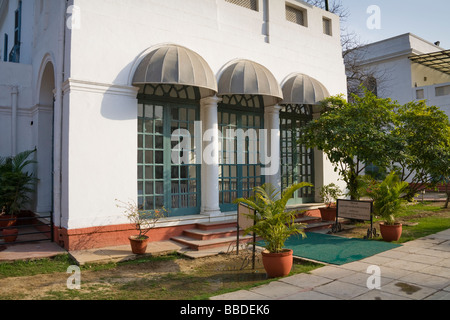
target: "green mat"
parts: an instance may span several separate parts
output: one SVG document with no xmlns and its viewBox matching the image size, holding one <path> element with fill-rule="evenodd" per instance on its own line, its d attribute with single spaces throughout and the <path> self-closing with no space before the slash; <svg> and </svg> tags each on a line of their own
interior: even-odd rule
<svg viewBox="0 0 450 320">
<path fill-rule="evenodd" d="M 285 247 L 294 250 L 294 256 L 301 257 L 330 264 L 341 265 L 360 260 L 394 248 L 400 247 L 401 245 L 372 240 L 354 239 L 339 237 L 326 234 L 314 233 L 307 233 L 307 238 L 297 237 L 292 237 L 285 243 Z"/>
</svg>

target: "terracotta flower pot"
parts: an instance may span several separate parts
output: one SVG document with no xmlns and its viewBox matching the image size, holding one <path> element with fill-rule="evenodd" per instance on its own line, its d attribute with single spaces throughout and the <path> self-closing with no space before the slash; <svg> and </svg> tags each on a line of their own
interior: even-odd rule
<svg viewBox="0 0 450 320">
<path fill-rule="evenodd" d="M 262 261 L 267 274 L 269 278 L 276 278 L 288 276 L 291 271 L 293 264 L 293 251 L 288 249 L 280 253 L 271 253 L 267 251 L 262 251 Z"/>
<path fill-rule="evenodd" d="M 402 224 L 388 225 L 384 223 L 380 223 L 380 232 L 384 241 L 389 242 L 393 242 L 397 241 L 401 238 L 402 232 Z"/>
<path fill-rule="evenodd" d="M 138 237 L 140 236 L 130 236 L 129 239 L 132 251 L 135 254 L 141 255 L 146 253 L 147 246 L 149 241 L 149 237 L 148 236 L 144 236 L 140 238 Z"/>
<path fill-rule="evenodd" d="M 336 221 L 336 214 L 337 210 L 336 207 L 325 207 L 327 208 L 322 208 L 318 209 L 320 210 L 321 217 L 323 221 Z"/>
<path fill-rule="evenodd" d="M 16 223 L 16 217 L 11 215 L 2 215 L 4 216 L 0 216 L 0 230 L 4 228 L 7 228 L 15 225 Z"/>
<path fill-rule="evenodd" d="M 2 233 L 3 237 L 5 243 L 10 243 L 15 242 L 18 236 L 18 229 L 3 229 Z"/>
</svg>

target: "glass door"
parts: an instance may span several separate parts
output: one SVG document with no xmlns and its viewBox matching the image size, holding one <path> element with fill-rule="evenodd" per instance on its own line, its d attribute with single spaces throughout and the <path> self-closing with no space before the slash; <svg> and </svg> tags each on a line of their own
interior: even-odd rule
<svg viewBox="0 0 450 320">
<path fill-rule="evenodd" d="M 151 210 L 160 208 L 164 206 L 168 211 L 170 216 L 200 214 L 200 181 L 201 167 L 195 163 L 195 158 L 191 157 L 195 151 L 195 147 L 192 142 L 190 150 L 185 150 L 179 147 L 181 140 L 176 137 L 172 139 L 173 132 L 180 129 L 190 133 L 193 142 L 195 138 L 195 122 L 199 117 L 199 108 L 195 105 L 183 105 L 166 102 L 156 103 L 144 102 L 139 105 L 138 130 L 138 204 L 145 210 Z M 188 159 L 187 161 L 179 162 L 172 159 Z M 185 151 L 190 154 L 185 158 Z M 185 140 L 189 137 L 181 137 Z"/>
<path fill-rule="evenodd" d="M 300 137 L 299 128 L 303 126 L 307 123 L 312 120 L 312 110 L 310 106 L 290 105 L 285 105 L 280 113 L 281 167 L 282 191 L 294 184 L 302 182 L 308 182 L 314 184 L 314 150 L 298 144 L 297 141 Z M 303 188 L 294 193 L 293 197 L 288 204 L 298 204 L 314 202 L 315 194 L 313 188 Z"/>
<path fill-rule="evenodd" d="M 218 121 L 219 125 L 219 129 L 222 134 L 221 147 L 219 157 L 220 164 L 219 169 L 219 196 L 220 208 L 223 212 L 236 211 L 238 206 L 232 202 L 239 197 L 250 197 L 254 188 L 260 186 L 264 183 L 264 178 L 261 173 L 262 168 L 259 156 L 259 130 L 264 128 L 263 114 L 259 98 L 236 100 L 236 104 L 224 104 L 219 107 Z M 228 98 L 223 100 L 228 102 Z"/>
</svg>

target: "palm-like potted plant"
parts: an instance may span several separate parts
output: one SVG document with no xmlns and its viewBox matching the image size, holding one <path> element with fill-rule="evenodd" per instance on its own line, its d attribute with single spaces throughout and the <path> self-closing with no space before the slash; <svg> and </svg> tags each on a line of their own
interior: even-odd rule
<svg viewBox="0 0 450 320">
<path fill-rule="evenodd" d="M 4 157 L 0 158 L 0 229 L 3 228 L 3 235 L 5 242 L 14 242 L 18 234 L 18 229 L 12 228 L 16 223 L 16 219 L 19 214 L 31 200 L 31 195 L 34 191 L 34 184 L 37 179 L 30 173 L 25 170 L 27 166 L 37 163 L 29 157 L 37 150 L 31 150 L 20 153 L 13 157 Z"/>
<path fill-rule="evenodd" d="M 319 193 L 322 200 L 327 206 L 319 209 L 321 214 L 322 221 L 336 221 L 336 210 L 337 210 L 335 205 L 338 198 L 343 195 L 341 189 L 336 184 L 332 183 L 327 185 L 323 186 L 319 189 Z"/>
<path fill-rule="evenodd" d="M 250 198 L 240 198 L 234 201 L 237 203 L 243 203 L 256 211 L 256 215 L 248 216 L 256 221 L 253 226 L 245 230 L 245 234 L 254 233 L 259 237 L 262 238 L 265 249 L 262 253 L 262 260 L 267 274 L 269 278 L 274 278 L 287 276 L 291 271 L 293 263 L 293 251 L 284 247 L 286 240 L 295 235 L 301 235 L 305 238 L 304 225 L 295 222 L 296 216 L 296 212 L 286 210 L 287 203 L 291 198 L 295 191 L 304 187 L 311 187 L 312 185 L 308 183 L 300 183 L 291 186 L 282 193 L 276 190 L 273 185 L 267 184 L 254 188 L 254 195 Z"/>
<path fill-rule="evenodd" d="M 404 209 L 404 205 L 408 202 L 403 197 L 408 191 L 409 185 L 407 182 L 401 181 L 395 172 L 391 172 L 385 179 L 384 181 L 376 183 L 372 186 L 369 186 L 365 194 L 373 200 L 373 211 L 374 215 L 378 216 L 384 220 L 384 222 L 380 223 L 380 232 L 384 241 L 388 242 L 397 241 L 401 238 L 402 230 L 402 224 L 397 222 L 397 215 Z"/>
<path fill-rule="evenodd" d="M 145 254 L 150 238 L 148 235 L 149 231 L 155 227 L 158 221 L 166 216 L 167 210 L 163 208 L 155 210 L 144 210 L 137 206 L 135 202 L 124 202 L 116 200 L 118 202 L 117 207 L 122 208 L 126 217 L 128 218 L 138 233 L 134 235 L 129 236 L 130 245 L 133 253 L 141 255 Z"/>
</svg>

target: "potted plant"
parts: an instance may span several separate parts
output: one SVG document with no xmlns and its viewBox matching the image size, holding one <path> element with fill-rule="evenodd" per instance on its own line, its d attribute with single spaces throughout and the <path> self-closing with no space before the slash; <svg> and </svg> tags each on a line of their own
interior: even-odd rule
<svg viewBox="0 0 450 320">
<path fill-rule="evenodd" d="M 18 229 L 16 228 L 4 228 L 2 231 L 2 237 L 5 243 L 11 243 L 16 241 L 18 236 Z"/>
<path fill-rule="evenodd" d="M 262 238 L 265 249 L 262 253 L 262 259 L 264 267 L 269 278 L 274 278 L 287 276 L 291 271 L 293 263 L 293 251 L 289 249 L 285 249 L 284 245 L 287 239 L 294 235 L 301 235 L 305 238 L 304 225 L 295 222 L 296 216 L 296 212 L 286 210 L 287 203 L 292 196 L 294 192 L 303 187 L 311 187 L 312 185 L 308 183 L 300 183 L 291 186 L 281 194 L 270 184 L 266 184 L 260 187 L 254 188 L 254 196 L 248 199 L 242 198 L 235 200 L 235 203 L 243 203 L 256 211 L 256 215 L 248 216 L 256 221 L 253 226 L 245 230 L 245 234 L 254 233 L 259 237 Z"/>
<path fill-rule="evenodd" d="M 368 188 L 365 194 L 373 200 L 373 214 L 383 219 L 385 221 L 380 223 L 380 232 L 384 241 L 389 242 L 397 241 L 401 238 L 402 230 L 402 224 L 397 222 L 396 216 L 404 209 L 404 204 L 408 203 L 402 196 L 407 193 L 409 186 L 408 182 L 401 181 L 395 172 L 391 172 L 384 180 Z"/>
<path fill-rule="evenodd" d="M 0 158 L 0 206 L 1 210 L 0 215 L 0 227 L 7 242 L 13 242 L 17 236 L 18 232 L 17 228 L 10 228 L 16 224 L 17 216 L 21 211 L 31 200 L 30 196 L 34 191 L 34 185 L 36 178 L 24 169 L 29 165 L 37 162 L 34 160 L 29 160 L 30 156 L 37 151 L 36 149 L 20 153 L 13 157 L 4 157 Z"/>
<path fill-rule="evenodd" d="M 149 240 L 150 240 L 149 236 L 147 235 L 150 230 L 154 228 L 159 220 L 164 217 L 167 211 L 163 208 L 155 210 L 144 210 L 140 208 L 133 202 L 122 202 L 120 200 L 117 206 L 123 209 L 126 216 L 130 221 L 138 233 L 129 237 L 131 248 L 133 253 L 141 255 L 145 254 Z"/>
<path fill-rule="evenodd" d="M 322 200 L 327 206 L 319 209 L 320 211 L 321 217 L 323 221 L 336 221 L 336 207 L 335 205 L 338 198 L 343 195 L 341 190 L 336 184 L 332 183 L 327 185 L 323 186 L 319 189 L 319 193 Z"/>
</svg>

